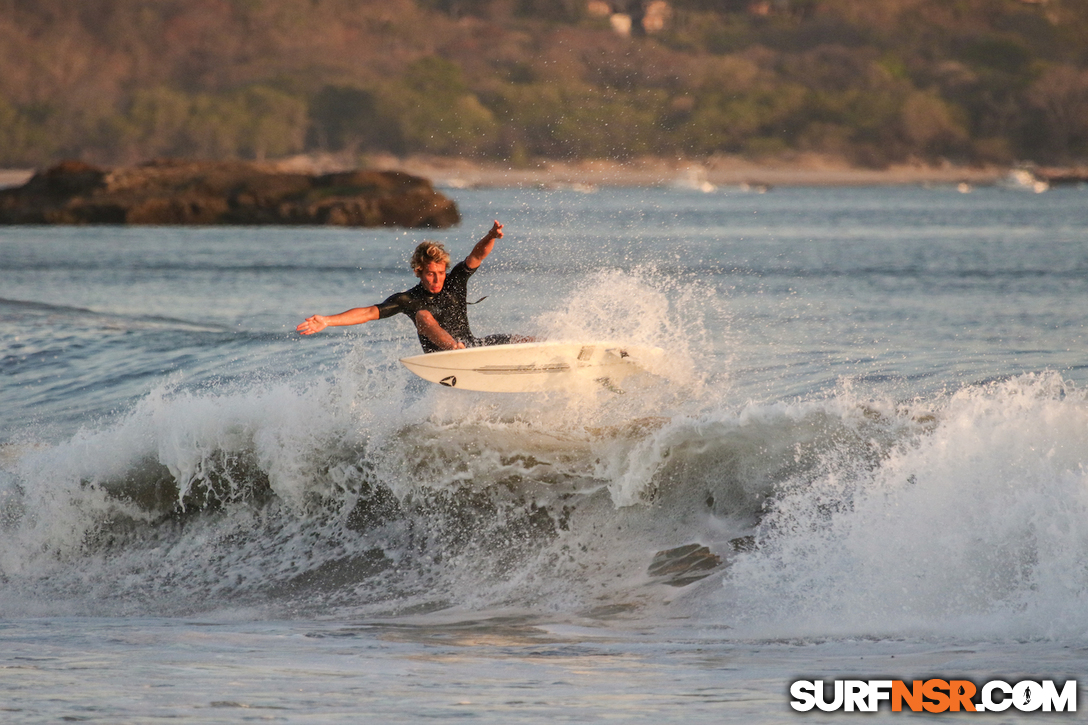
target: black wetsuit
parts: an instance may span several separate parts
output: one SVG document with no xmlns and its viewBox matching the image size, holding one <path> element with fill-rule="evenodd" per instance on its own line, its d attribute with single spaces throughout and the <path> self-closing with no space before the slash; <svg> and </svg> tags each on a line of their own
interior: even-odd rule
<svg viewBox="0 0 1088 725">
<path fill-rule="evenodd" d="M 493 335 L 483 338 L 474 337 L 469 326 L 467 315 L 467 282 L 476 270 L 470 268 L 462 261 L 453 267 L 447 275 L 442 290 L 434 295 L 424 288 L 422 282 L 411 289 L 393 295 L 378 305 L 379 320 L 401 313 L 406 314 L 415 323 L 417 314 L 424 310 L 430 311 L 441 328 L 467 347 L 508 343 L 512 338 L 508 335 Z M 417 333 L 424 352 L 435 352 L 442 349 L 419 331 L 417 325 Z"/>
</svg>

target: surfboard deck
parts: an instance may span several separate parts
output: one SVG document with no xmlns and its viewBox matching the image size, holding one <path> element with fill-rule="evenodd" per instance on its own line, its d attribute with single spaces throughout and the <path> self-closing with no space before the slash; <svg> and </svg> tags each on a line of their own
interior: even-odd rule
<svg viewBox="0 0 1088 725">
<path fill-rule="evenodd" d="M 423 379 L 449 387 L 484 392 L 531 392 L 571 388 L 583 382 L 597 383 L 620 392 L 615 386 L 626 377 L 645 370 L 645 366 L 664 352 L 658 348 L 631 346 L 609 342 L 572 343 L 568 342 L 526 342 L 429 353 L 400 359 L 409 370 Z"/>
</svg>

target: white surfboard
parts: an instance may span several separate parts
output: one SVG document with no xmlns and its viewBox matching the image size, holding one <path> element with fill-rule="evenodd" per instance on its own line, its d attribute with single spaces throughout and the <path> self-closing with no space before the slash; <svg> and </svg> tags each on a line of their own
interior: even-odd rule
<svg viewBox="0 0 1088 725">
<path fill-rule="evenodd" d="M 644 370 L 647 365 L 664 354 L 661 349 L 626 345 L 608 342 L 579 343 L 561 342 L 529 342 L 428 353 L 400 359 L 408 369 L 423 379 L 449 387 L 486 392 L 529 392 L 571 388 L 583 382 L 597 383 L 618 391 L 617 384 L 626 377 Z"/>
</svg>

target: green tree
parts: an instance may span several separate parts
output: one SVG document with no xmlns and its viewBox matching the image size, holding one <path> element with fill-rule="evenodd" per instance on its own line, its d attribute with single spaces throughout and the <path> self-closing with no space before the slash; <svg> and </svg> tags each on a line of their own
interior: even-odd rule
<svg viewBox="0 0 1088 725">
<path fill-rule="evenodd" d="M 19 109 L 0 95 L 0 166 L 20 167 L 39 165 L 51 155 L 57 147 L 57 139 L 49 131 L 50 121 L 53 111 L 49 107 L 43 106 Z"/>
<path fill-rule="evenodd" d="M 400 84 L 390 83 L 385 85 L 382 100 L 393 116 L 407 150 L 449 154 L 478 154 L 496 146 L 498 127 L 493 115 L 467 87 L 460 68 L 450 61 L 431 55 L 410 65 Z"/>
<path fill-rule="evenodd" d="M 309 129 L 307 133 L 307 147 L 330 151 L 348 151 L 354 153 L 362 149 L 386 149 L 403 152 L 404 143 L 394 122 L 381 111 L 377 96 L 371 91 L 345 85 L 325 85 L 311 100 L 309 106 Z"/>
<path fill-rule="evenodd" d="M 301 99 L 267 86 L 256 85 L 221 94 L 200 93 L 192 94 L 161 86 L 135 93 L 124 117 L 109 120 L 110 134 L 118 147 L 139 149 L 142 157 L 168 156 L 214 158 L 244 157 L 260 160 L 302 151 L 307 122 L 306 103 Z"/>
<path fill-rule="evenodd" d="M 905 135 L 912 147 L 912 151 L 922 157 L 937 155 L 953 155 L 966 153 L 968 135 L 963 114 L 934 93 L 913 92 L 906 100 L 902 108 L 900 121 Z"/>
<path fill-rule="evenodd" d="M 307 106 L 304 100 L 267 86 L 256 85 L 246 88 L 235 94 L 231 101 L 239 106 L 242 120 L 237 145 L 243 155 L 260 161 L 303 151 L 308 118 Z"/>
<path fill-rule="evenodd" d="M 1049 69 L 1033 84 L 1028 93 L 1028 100 L 1039 112 L 1040 123 L 1047 131 L 1044 142 L 1055 159 L 1068 161 L 1077 156 L 1088 157 L 1088 71 L 1068 65 L 1061 65 Z"/>
<path fill-rule="evenodd" d="M 148 156 L 174 156 L 184 153 L 194 105 L 193 98 L 188 94 L 162 86 L 157 86 L 147 89 L 140 89 L 134 93 L 123 130 L 124 143 L 137 146 Z"/>
</svg>

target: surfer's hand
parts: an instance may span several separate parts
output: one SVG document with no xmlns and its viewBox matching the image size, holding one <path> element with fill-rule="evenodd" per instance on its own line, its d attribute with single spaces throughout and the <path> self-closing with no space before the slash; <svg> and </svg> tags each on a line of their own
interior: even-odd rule
<svg viewBox="0 0 1088 725">
<path fill-rule="evenodd" d="M 463 349 L 466 347 L 464 343 L 460 341 L 455 341 L 454 345 L 452 349 L 456 350 Z"/>
<path fill-rule="evenodd" d="M 496 220 L 495 220 L 492 229 L 487 233 L 488 238 L 494 239 L 503 238 L 503 225 Z"/>
<path fill-rule="evenodd" d="M 314 315 L 298 325 L 296 329 L 300 334 L 309 335 L 319 332 L 327 327 L 328 324 L 323 316 L 318 315 Z"/>
</svg>

